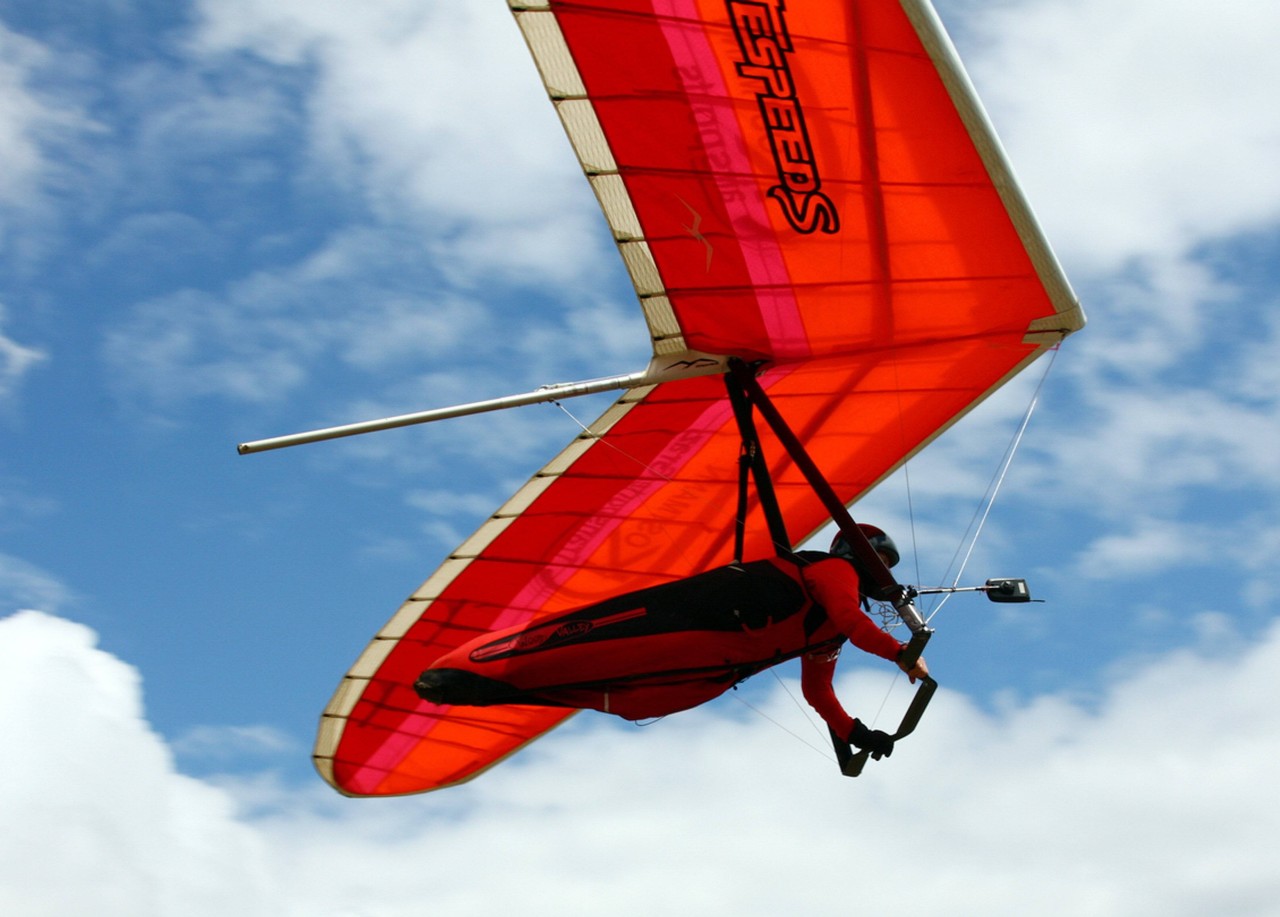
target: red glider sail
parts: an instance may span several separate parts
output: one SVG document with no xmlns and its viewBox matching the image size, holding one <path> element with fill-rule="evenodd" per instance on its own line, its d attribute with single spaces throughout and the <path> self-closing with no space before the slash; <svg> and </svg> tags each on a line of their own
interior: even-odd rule
<svg viewBox="0 0 1280 917">
<path fill-rule="evenodd" d="M 568 711 L 531 707 L 446 708 L 419 700 L 411 684 L 432 661 L 473 636 L 718 566 L 731 560 L 739 439 L 720 374 L 731 356 L 764 363 L 760 381 L 843 500 L 852 502 L 1030 361 L 1085 323 L 1082 312 L 1016 186 L 996 139 L 927 0 L 602 0 L 585 2 L 509 1 L 631 274 L 653 338 L 655 374 L 708 373 L 631 390 L 496 512 L 409 599 L 357 660 L 324 712 L 314 755 L 319 772 L 340 792 L 361 796 L 422 792 L 470 779 L 566 718 Z M 784 516 L 797 542 L 829 518 L 781 448 L 762 430 Z M 749 526 L 748 558 L 772 554 L 763 523 Z"/>
</svg>

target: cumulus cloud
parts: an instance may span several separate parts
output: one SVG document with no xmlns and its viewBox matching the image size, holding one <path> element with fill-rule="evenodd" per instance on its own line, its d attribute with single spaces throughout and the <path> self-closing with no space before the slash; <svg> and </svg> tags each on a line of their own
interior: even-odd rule
<svg viewBox="0 0 1280 917">
<path fill-rule="evenodd" d="M 589 713 L 471 784 L 425 797 L 378 801 L 341 799 L 315 784 L 299 788 L 261 777 L 206 782 L 179 774 L 167 745 L 145 722 L 137 672 L 95 646 L 92 631 L 64 620 L 28 611 L 0 621 L 0 719 L 7 737 L 7 848 L 0 862 L 0 905 L 12 913 L 183 914 L 411 914 L 429 907 L 453 914 L 485 914 L 508 908 L 531 914 L 648 914 L 665 907 L 724 914 L 841 913 L 853 902 L 872 913 L 900 908 L 905 895 L 916 909 L 949 913 L 1167 915 L 1266 912 L 1280 892 L 1267 843 L 1280 803 L 1255 789 L 1273 782 L 1280 724 L 1268 687 L 1280 656 L 1280 627 L 1247 644 L 1221 623 L 1203 628 L 1204 647 L 1133 663 L 1091 697 L 1039 696 L 984 705 L 944 689 L 917 734 L 854 782 L 771 723 L 729 700 L 640 729 L 616 727 Z M 885 676 L 862 672 L 842 681 L 840 692 L 867 705 L 885 691 Z M 777 687 L 754 694 L 754 702 L 771 720 L 796 722 L 795 702 Z M 265 733 L 246 728 L 234 734 L 261 744 Z"/>
<path fill-rule="evenodd" d="M 93 911 L 102 914 L 227 913 L 270 914 L 260 863 L 264 845 L 252 827 L 236 821 L 233 800 L 215 788 L 175 773 L 170 752 L 144 721 L 137 671 L 94 647 L 95 637 L 87 628 L 35 612 L 22 612 L 0 621 L 0 719 L 6 727 L 6 776 L 0 794 L 10 829 L 0 841 L 0 907 L 9 913 L 48 915 Z"/>
<path fill-rule="evenodd" d="M 1073 263 L 1111 270 L 1134 258 L 1181 258 L 1206 238 L 1232 236 L 1273 222 L 1280 214 L 1280 178 L 1273 167 L 1280 119 L 1269 90 L 1280 78 L 1280 64 L 1272 52 L 1270 37 L 1280 30 L 1280 10 L 1266 0 L 1239 0 L 1211 5 L 1145 0 L 1118 5 L 1102 0 L 1030 0 L 976 8 L 969 22 L 981 50 L 968 64 L 1054 241 Z"/>
</svg>

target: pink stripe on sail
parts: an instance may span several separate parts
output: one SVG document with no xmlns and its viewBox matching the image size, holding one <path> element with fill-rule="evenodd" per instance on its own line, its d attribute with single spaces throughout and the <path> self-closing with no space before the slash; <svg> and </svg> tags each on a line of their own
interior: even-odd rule
<svg viewBox="0 0 1280 917">
<path fill-rule="evenodd" d="M 729 97 L 715 54 L 698 19 L 699 13 L 693 0 L 654 0 L 653 8 L 682 79 L 723 204 L 755 290 L 756 303 L 776 358 L 791 359 L 809 356 L 811 350 L 781 251 L 770 230 L 771 220 L 752 173 L 750 159 L 732 106 L 715 102 Z"/>
</svg>

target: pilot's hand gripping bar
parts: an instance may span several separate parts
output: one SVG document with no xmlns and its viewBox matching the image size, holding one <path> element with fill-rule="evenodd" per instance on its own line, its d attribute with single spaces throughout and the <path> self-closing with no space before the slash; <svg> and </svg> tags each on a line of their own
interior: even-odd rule
<svg viewBox="0 0 1280 917">
<path fill-rule="evenodd" d="M 920 681 L 915 695 L 896 731 L 891 736 L 895 742 L 911 734 L 918 724 L 938 686 L 936 680 L 929 676 L 924 676 Z M 855 752 L 850 744 L 832 731 L 831 735 L 839 766 L 844 776 L 855 777 L 860 775 L 870 755 L 869 749 Z M 900 667 L 910 669 L 921 655 L 933 631 L 921 626 L 914 631 L 910 641 L 899 656 Z"/>
</svg>

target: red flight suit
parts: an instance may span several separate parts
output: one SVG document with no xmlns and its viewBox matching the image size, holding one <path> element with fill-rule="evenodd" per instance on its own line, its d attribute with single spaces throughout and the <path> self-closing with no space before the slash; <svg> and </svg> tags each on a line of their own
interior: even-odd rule
<svg viewBox="0 0 1280 917">
<path fill-rule="evenodd" d="M 802 688 L 805 698 L 840 737 L 847 737 L 854 724 L 831 689 L 836 657 L 845 638 L 864 651 L 894 661 L 903 645 L 879 628 L 861 610 L 858 576 L 849 561 L 814 552 L 801 552 L 795 561 L 778 558 L 725 567 L 508 629 L 482 635 L 439 658 L 415 685 L 421 697 L 440 703 L 468 705 L 529 704 L 595 709 L 634 720 L 666 715 L 705 703 L 756 672 L 799 655 L 802 660 Z"/>
</svg>

